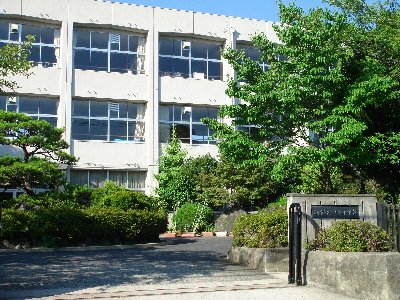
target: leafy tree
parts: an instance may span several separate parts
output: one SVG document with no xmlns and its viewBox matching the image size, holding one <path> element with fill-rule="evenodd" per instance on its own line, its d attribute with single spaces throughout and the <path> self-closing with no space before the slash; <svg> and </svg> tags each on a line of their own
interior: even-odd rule
<svg viewBox="0 0 400 300">
<path fill-rule="evenodd" d="M 0 111 L 0 145 L 2 145 L 4 150 L 13 153 L 14 155 L 6 155 L 0 157 L 0 187 L 5 189 L 12 188 L 21 188 L 29 195 L 34 195 L 33 189 L 47 187 L 53 188 L 65 182 L 65 177 L 63 173 L 59 168 L 59 164 L 72 164 L 77 160 L 63 150 L 68 149 L 68 144 L 62 138 L 63 128 L 53 128 L 48 122 L 40 120 L 35 120 L 28 116 L 22 113 Z"/>
<path fill-rule="evenodd" d="M 29 76 L 29 70 L 31 67 L 31 63 L 27 59 L 30 53 L 30 49 L 33 41 L 34 41 L 34 37 L 28 35 L 27 41 L 17 45 L 15 44 L 8 44 L 0 48 L 0 94 L 3 94 L 7 92 L 13 92 L 18 86 L 16 81 L 11 77 L 17 75 Z"/>
<path fill-rule="evenodd" d="M 230 78 L 226 95 L 241 99 L 241 104 L 222 107 L 222 114 L 234 119 L 233 125 L 255 124 L 260 127 L 258 134 L 238 133 L 216 122 L 207 121 L 221 141 L 219 145 L 221 151 L 229 152 L 233 159 L 248 158 L 248 162 L 261 161 L 271 161 L 276 165 L 287 165 L 283 168 L 273 168 L 273 174 L 297 165 L 306 166 L 297 176 L 293 183 L 301 185 L 301 174 L 308 173 L 319 178 L 317 192 L 330 193 L 337 191 L 336 179 L 339 173 L 350 174 L 359 180 L 361 193 L 366 180 L 372 177 L 384 184 L 386 179 L 377 170 L 392 170 L 395 180 L 399 182 L 399 140 L 400 124 L 399 77 L 399 29 L 399 10 L 391 3 L 376 5 L 368 5 L 363 1 L 333 1 L 327 1 L 338 5 L 342 10 L 311 9 L 308 14 L 294 4 L 287 5 L 279 4 L 281 25 L 274 27 L 281 44 L 275 44 L 262 34 L 255 36 L 252 43 L 262 51 L 261 60 L 269 62 L 269 70 L 265 73 L 258 64 L 247 57 L 244 52 L 228 49 L 224 52 L 224 56 L 237 72 L 236 78 Z"/>
<path fill-rule="evenodd" d="M 159 172 L 155 177 L 158 181 L 158 188 L 156 188 L 156 193 L 159 197 L 162 203 L 169 209 L 176 209 L 183 203 L 188 202 L 194 192 L 194 187 L 188 186 L 181 176 L 181 168 L 185 161 L 187 154 L 188 153 L 181 148 L 181 142 L 176 137 L 175 127 L 172 133 L 172 137 L 165 148 L 163 155 L 160 156 L 159 165 Z"/>
</svg>

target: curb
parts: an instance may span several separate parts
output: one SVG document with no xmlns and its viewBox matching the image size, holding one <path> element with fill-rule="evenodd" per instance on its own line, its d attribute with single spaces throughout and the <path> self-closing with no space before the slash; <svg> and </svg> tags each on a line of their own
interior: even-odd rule
<svg viewBox="0 0 400 300">
<path fill-rule="evenodd" d="M 127 245 L 122 245 L 100 246 L 74 247 L 47 248 L 43 248 L 11 249 L 0 249 L 0 253 L 26 253 L 39 252 L 37 253 L 44 252 L 82 252 L 87 251 L 110 250 L 122 250 L 138 248 L 154 248 L 157 246 L 161 246 L 166 242 L 162 242 L 155 243 L 141 244 Z"/>
</svg>

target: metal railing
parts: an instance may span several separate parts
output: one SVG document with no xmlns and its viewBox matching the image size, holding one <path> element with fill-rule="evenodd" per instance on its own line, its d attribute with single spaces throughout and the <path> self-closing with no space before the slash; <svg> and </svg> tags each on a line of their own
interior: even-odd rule
<svg viewBox="0 0 400 300">
<path fill-rule="evenodd" d="M 296 203 L 292 203 L 289 208 L 289 271 L 288 280 L 289 284 L 293 284 L 302 285 L 301 255 L 302 253 L 302 241 L 301 237 L 302 225 L 302 213 L 300 204 Z"/>
</svg>

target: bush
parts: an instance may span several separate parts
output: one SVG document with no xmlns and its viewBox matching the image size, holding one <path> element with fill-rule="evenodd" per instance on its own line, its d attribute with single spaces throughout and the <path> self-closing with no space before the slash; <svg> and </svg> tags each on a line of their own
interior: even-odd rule
<svg viewBox="0 0 400 300">
<path fill-rule="evenodd" d="M 288 245 L 288 218 L 286 209 L 282 208 L 278 208 L 274 209 L 267 209 L 255 214 L 249 214 L 240 216 L 235 222 L 233 228 L 233 246 L 238 247 L 261 248 L 267 248 L 284 247 Z"/>
<path fill-rule="evenodd" d="M 94 190 L 92 194 L 92 201 L 93 207 L 101 207 L 105 208 L 107 207 L 116 208 L 124 210 L 133 209 L 159 209 L 158 202 L 155 198 L 147 196 L 144 193 L 128 190 L 123 187 L 118 186 L 117 184 L 111 181 L 107 181 L 103 187 Z"/>
<path fill-rule="evenodd" d="M 390 245 L 389 239 L 385 231 L 379 227 L 364 221 L 337 221 L 330 227 L 321 229 L 316 239 L 311 242 L 306 244 L 306 249 L 311 250 L 337 251 L 340 252 L 376 252 L 389 251 Z"/>
<path fill-rule="evenodd" d="M 199 232 L 203 231 L 207 228 L 212 228 L 213 224 L 213 210 L 207 206 L 197 203 L 185 203 L 177 210 L 173 217 L 173 222 L 175 226 L 175 230 L 185 232 Z"/>
<path fill-rule="evenodd" d="M 167 217 L 164 211 L 148 210 L 129 210 L 125 211 L 113 208 L 104 208 L 76 209 L 64 207 L 58 207 L 47 209 L 42 208 L 32 211 L 28 211 L 9 209 L 4 210 L 3 215 L 3 219 L 4 227 L 2 231 L 2 239 L 6 240 L 12 244 L 23 244 L 28 243 L 32 246 L 42 246 L 49 247 L 72 246 L 108 244 L 122 244 L 152 241 L 157 241 L 159 234 L 165 232 L 167 228 Z"/>
</svg>

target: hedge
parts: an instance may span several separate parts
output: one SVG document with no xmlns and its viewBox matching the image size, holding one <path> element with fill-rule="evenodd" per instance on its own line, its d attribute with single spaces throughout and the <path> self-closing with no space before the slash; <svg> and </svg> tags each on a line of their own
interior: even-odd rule
<svg viewBox="0 0 400 300">
<path fill-rule="evenodd" d="M 3 215 L 3 219 L 2 240 L 6 240 L 13 245 L 20 244 L 28 244 L 32 246 L 56 247 L 71 246 L 122 244 L 157 241 L 159 234 L 165 232 L 167 228 L 167 217 L 164 211 L 158 210 L 129 210 L 125 211 L 113 208 L 101 208 L 75 209 L 64 207 L 46 209 L 42 208 L 36 210 L 28 211 L 9 209 L 4 210 Z"/>
<path fill-rule="evenodd" d="M 233 246 L 238 247 L 261 248 L 269 248 L 284 247 L 288 245 L 288 218 L 286 210 L 283 208 L 272 208 L 253 214 L 248 214 L 240 216 L 235 222 L 233 226 Z"/>
<path fill-rule="evenodd" d="M 377 226 L 365 221 L 355 221 L 337 221 L 331 226 L 320 230 L 316 239 L 306 244 L 306 249 L 311 250 L 336 251 L 339 252 L 380 252 L 389 251 L 390 247 L 390 241 L 388 236 L 384 230 Z"/>
<path fill-rule="evenodd" d="M 173 221 L 176 231 L 185 232 L 200 232 L 208 229 L 213 227 L 213 210 L 207 206 L 199 203 L 185 203 L 177 210 L 173 217 Z"/>
</svg>

